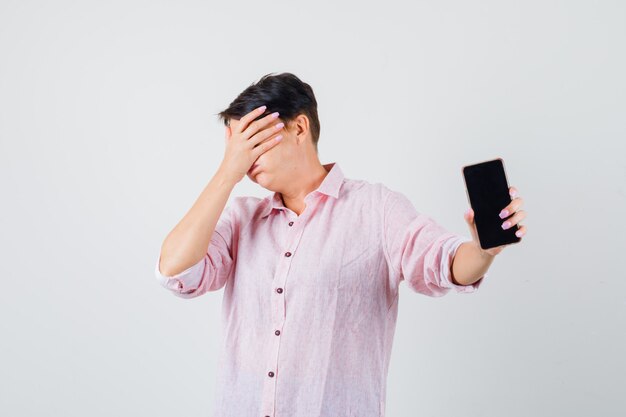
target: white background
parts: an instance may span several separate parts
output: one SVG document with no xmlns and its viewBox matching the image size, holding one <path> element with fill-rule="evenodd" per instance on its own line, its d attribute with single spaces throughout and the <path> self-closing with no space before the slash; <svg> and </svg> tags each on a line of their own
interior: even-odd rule
<svg viewBox="0 0 626 417">
<path fill-rule="evenodd" d="M 179 299 L 159 286 L 152 271 L 163 239 L 190 207 L 218 167 L 224 152 L 224 130 L 215 116 L 247 86 L 269 72 L 293 72 L 313 87 L 319 104 L 321 163 L 339 162 L 346 177 L 383 183 L 406 194 L 418 208 L 451 230 L 470 236 L 462 215 L 468 206 L 460 167 L 502 156 L 510 184 L 517 187 L 526 203 L 528 235 L 499 254 L 479 292 L 430 299 L 401 286 L 399 318 L 388 377 L 387 416 L 625 416 L 626 359 L 625 189 L 626 89 L 626 5 L 620 1 L 436 1 L 334 2 L 66 1 L 0 1 L 0 183 L 2 194 L 0 245 L 2 288 L 0 295 L 0 414 L 4 416 L 209 416 L 218 351 L 221 290 L 192 300 Z M 266 195 L 270 192 L 244 178 L 232 195 Z"/>
</svg>

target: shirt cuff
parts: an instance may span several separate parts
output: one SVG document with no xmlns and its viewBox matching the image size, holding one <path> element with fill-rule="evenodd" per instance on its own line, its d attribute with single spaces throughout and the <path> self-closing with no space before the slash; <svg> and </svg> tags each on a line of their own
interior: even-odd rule
<svg viewBox="0 0 626 417">
<path fill-rule="evenodd" d="M 471 238 L 460 236 L 455 236 L 446 240 L 442 246 L 442 251 L 443 255 L 441 259 L 440 278 L 441 287 L 452 289 L 460 293 L 471 293 L 477 291 L 484 279 L 490 274 L 486 273 L 477 281 L 470 285 L 461 285 L 453 283 L 451 279 L 451 269 L 452 261 L 460 245 L 465 242 L 472 242 Z"/>
<path fill-rule="evenodd" d="M 167 276 L 162 274 L 159 268 L 160 260 L 160 255 L 159 253 L 155 268 L 155 275 L 159 283 L 164 287 L 176 293 L 181 295 L 195 291 L 200 285 L 205 266 L 206 256 L 195 264 L 181 272 L 172 276 Z"/>
</svg>

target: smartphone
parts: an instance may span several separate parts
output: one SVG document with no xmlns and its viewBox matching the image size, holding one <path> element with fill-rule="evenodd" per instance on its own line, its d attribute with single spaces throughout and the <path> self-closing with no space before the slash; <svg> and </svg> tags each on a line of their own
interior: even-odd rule
<svg viewBox="0 0 626 417">
<path fill-rule="evenodd" d="M 462 171 L 465 183 L 468 200 L 474 212 L 474 217 L 481 248 L 486 249 L 518 242 L 522 239 L 514 234 L 520 228 L 516 225 L 506 230 L 502 229 L 501 224 L 507 219 L 512 217 L 514 213 L 504 218 L 500 218 L 499 214 L 511 201 L 508 183 L 502 158 L 498 158 L 462 167 Z"/>
</svg>

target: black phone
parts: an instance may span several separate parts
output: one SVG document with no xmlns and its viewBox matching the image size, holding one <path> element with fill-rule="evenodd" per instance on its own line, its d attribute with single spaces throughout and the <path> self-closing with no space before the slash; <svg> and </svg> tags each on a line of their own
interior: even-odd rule
<svg viewBox="0 0 626 417">
<path fill-rule="evenodd" d="M 474 212 L 474 217 L 481 248 L 486 249 L 518 242 L 522 239 L 514 234 L 520 228 L 516 225 L 506 230 L 502 229 L 501 224 L 515 214 L 513 212 L 504 218 L 499 218 L 499 213 L 512 201 L 509 192 L 509 187 L 502 158 L 495 159 L 465 166 L 462 169 L 467 195 L 470 205 Z"/>
</svg>

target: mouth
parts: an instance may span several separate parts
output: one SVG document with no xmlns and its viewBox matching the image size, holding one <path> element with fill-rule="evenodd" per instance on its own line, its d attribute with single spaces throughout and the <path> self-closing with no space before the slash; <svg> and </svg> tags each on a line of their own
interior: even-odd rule
<svg viewBox="0 0 626 417">
<path fill-rule="evenodd" d="M 253 164 L 253 165 L 248 172 L 250 174 L 252 174 L 258 166 L 258 164 Z"/>
</svg>

